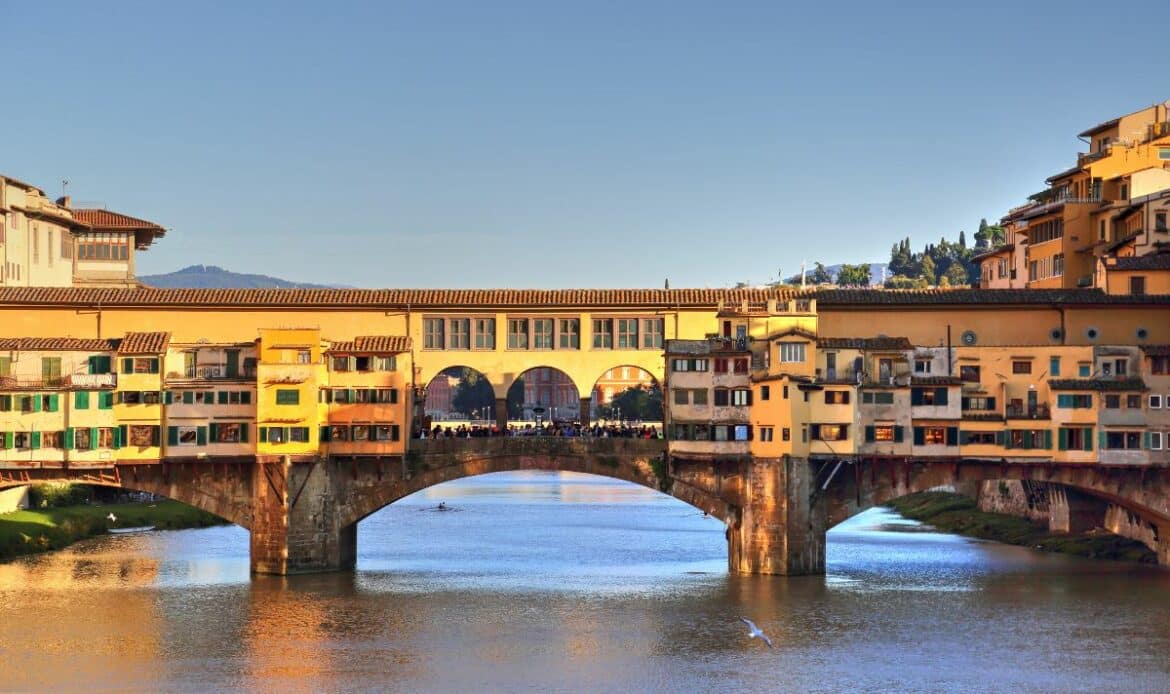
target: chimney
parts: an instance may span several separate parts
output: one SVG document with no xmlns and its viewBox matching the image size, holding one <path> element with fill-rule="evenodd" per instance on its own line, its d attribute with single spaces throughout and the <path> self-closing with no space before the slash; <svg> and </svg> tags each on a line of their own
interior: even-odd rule
<svg viewBox="0 0 1170 694">
<path fill-rule="evenodd" d="M 70 208 L 71 200 L 71 196 L 61 196 L 56 201 L 56 205 L 66 208 Z"/>
</svg>

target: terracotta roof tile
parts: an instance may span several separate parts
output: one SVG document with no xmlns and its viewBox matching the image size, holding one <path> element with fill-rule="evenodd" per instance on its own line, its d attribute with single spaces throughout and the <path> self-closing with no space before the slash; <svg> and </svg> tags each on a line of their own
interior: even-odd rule
<svg viewBox="0 0 1170 694">
<path fill-rule="evenodd" d="M 868 350 L 909 350 L 913 348 L 912 343 L 905 337 L 848 338 L 836 338 L 826 337 L 817 339 L 817 347 L 823 349 L 845 349 Z"/>
<path fill-rule="evenodd" d="M 726 305 L 775 299 L 783 301 L 796 297 L 815 298 L 824 307 L 888 305 L 918 306 L 987 304 L 1008 305 L 1095 304 L 1170 304 L 1170 295 L 1129 296 L 1109 295 L 1097 289 L 939 289 L 917 290 L 848 289 L 795 290 L 791 289 L 572 289 L 557 290 L 505 289 L 467 290 L 369 289 L 208 289 L 25 287 L 0 287 L 0 305 L 18 306 L 33 305 L 136 307 L 197 306 L 310 307 L 367 307 L 389 310 L 437 310 L 479 307 L 531 309 L 569 305 L 595 309 L 643 308 L 651 311 L 675 308 L 716 308 L 721 301 Z"/>
<path fill-rule="evenodd" d="M 352 341 L 339 341 L 331 342 L 327 352 L 364 353 L 401 353 L 409 351 L 411 347 L 411 341 L 409 337 L 403 336 L 360 336 Z"/>
<path fill-rule="evenodd" d="M 1116 258 L 1115 261 L 1106 265 L 1106 270 L 1136 271 L 1147 270 L 1170 270 L 1170 253 L 1158 253 L 1132 257 L 1124 257 Z"/>
<path fill-rule="evenodd" d="M 1141 346 L 1141 350 L 1147 355 L 1152 356 L 1170 356 L 1170 344 L 1161 344 L 1157 345 L 1145 345 Z"/>
<path fill-rule="evenodd" d="M 103 209 L 75 208 L 69 208 L 75 220 L 96 230 L 150 230 L 161 236 L 167 230 L 156 223 Z"/>
<path fill-rule="evenodd" d="M 128 332 L 118 346 L 119 354 L 161 354 L 166 352 L 171 336 L 170 332 Z"/>
<path fill-rule="evenodd" d="M 13 350 L 18 351 L 112 351 L 117 348 L 118 340 L 91 338 L 49 337 L 35 337 L 31 338 L 8 338 L 0 339 L 0 350 L 7 351 Z"/>
</svg>

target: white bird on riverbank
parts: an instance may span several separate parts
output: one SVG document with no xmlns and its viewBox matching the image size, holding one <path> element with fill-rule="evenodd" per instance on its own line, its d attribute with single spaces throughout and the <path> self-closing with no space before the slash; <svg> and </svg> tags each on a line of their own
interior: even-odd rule
<svg viewBox="0 0 1170 694">
<path fill-rule="evenodd" d="M 760 638 L 770 648 L 774 647 L 771 639 L 750 620 L 743 617 L 738 618 L 747 625 L 749 629 L 748 638 Z"/>
<path fill-rule="evenodd" d="M 115 523 L 117 519 L 115 515 L 112 512 L 107 515 L 107 521 L 108 519 L 111 523 Z"/>
</svg>

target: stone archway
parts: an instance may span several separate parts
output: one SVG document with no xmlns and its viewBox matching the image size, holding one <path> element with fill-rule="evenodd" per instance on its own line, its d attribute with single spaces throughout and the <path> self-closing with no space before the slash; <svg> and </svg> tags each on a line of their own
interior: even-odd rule
<svg viewBox="0 0 1170 694">
<path fill-rule="evenodd" d="M 649 371 L 637 366 L 626 364 L 612 367 L 601 373 L 594 382 L 588 398 L 595 418 L 601 420 L 614 419 L 622 421 L 632 420 L 661 426 L 663 416 L 662 391 L 659 380 Z"/>
</svg>

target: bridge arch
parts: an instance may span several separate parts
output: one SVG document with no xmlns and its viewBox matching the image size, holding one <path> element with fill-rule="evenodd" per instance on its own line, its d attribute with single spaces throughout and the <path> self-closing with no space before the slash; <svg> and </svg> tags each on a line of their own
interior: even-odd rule
<svg viewBox="0 0 1170 694">
<path fill-rule="evenodd" d="M 634 364 L 622 364 L 607 369 L 595 378 L 589 396 L 590 406 L 592 410 L 590 419 L 632 419 L 649 422 L 661 422 L 663 417 L 661 381 L 650 371 Z"/>
<path fill-rule="evenodd" d="M 406 473 L 400 477 L 388 477 L 375 483 L 357 485 L 344 507 L 340 521 L 341 526 L 353 525 L 384 507 L 409 495 L 441 483 L 484 474 L 527 470 L 565 471 L 597 475 L 633 483 L 673 496 L 725 522 L 734 517 L 735 508 L 719 497 L 707 491 L 670 478 L 663 457 L 665 448 L 662 440 L 626 439 L 582 439 L 554 437 L 500 437 L 483 439 L 441 439 L 420 441 L 404 462 Z"/>
<path fill-rule="evenodd" d="M 452 365 L 441 370 L 423 385 L 424 395 L 423 411 L 425 416 L 430 417 L 433 422 L 442 422 L 450 419 L 493 420 L 498 384 L 493 383 L 486 374 L 472 367 L 461 365 Z"/>
</svg>

